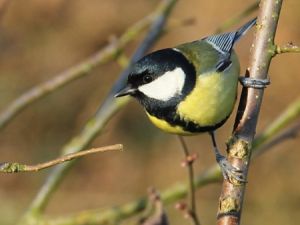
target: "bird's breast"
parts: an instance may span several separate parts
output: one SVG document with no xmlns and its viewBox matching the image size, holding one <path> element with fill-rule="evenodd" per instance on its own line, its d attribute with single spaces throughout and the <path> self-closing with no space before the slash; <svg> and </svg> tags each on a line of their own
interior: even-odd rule
<svg viewBox="0 0 300 225">
<path fill-rule="evenodd" d="M 186 96 L 184 100 L 178 104 L 177 113 L 183 121 L 190 121 L 200 126 L 213 126 L 225 120 L 231 113 L 233 109 L 236 98 L 237 92 L 237 87 L 239 72 L 239 66 L 230 68 L 222 73 L 215 72 L 209 72 L 198 76 L 195 87 L 190 94 Z"/>
<path fill-rule="evenodd" d="M 157 127 L 166 132 L 175 134 L 186 135 L 191 135 L 194 133 L 185 130 L 182 126 L 169 123 L 167 120 L 158 118 L 158 117 L 152 115 L 147 112 L 146 111 L 148 118 L 149 116 L 150 121 Z"/>
</svg>

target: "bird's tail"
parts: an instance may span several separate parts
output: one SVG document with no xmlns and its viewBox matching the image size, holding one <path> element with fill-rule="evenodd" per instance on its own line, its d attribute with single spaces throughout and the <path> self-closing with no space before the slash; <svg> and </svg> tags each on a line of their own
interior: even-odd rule
<svg viewBox="0 0 300 225">
<path fill-rule="evenodd" d="M 251 20 L 244 25 L 236 31 L 236 33 L 234 42 L 239 40 L 248 30 L 256 24 L 257 18 L 255 18 Z"/>
<path fill-rule="evenodd" d="M 256 18 L 254 18 L 237 30 L 237 31 L 220 34 L 209 36 L 201 40 L 205 40 L 209 43 L 217 50 L 222 53 L 226 55 L 229 53 L 229 56 L 235 43 L 237 41 L 253 26 L 254 26 L 256 22 Z"/>
</svg>

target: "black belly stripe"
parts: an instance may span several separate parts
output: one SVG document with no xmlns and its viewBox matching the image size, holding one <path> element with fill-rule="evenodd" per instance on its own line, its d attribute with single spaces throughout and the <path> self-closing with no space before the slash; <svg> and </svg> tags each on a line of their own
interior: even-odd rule
<svg viewBox="0 0 300 225">
<path fill-rule="evenodd" d="M 213 131 L 222 126 L 226 121 L 229 117 L 229 116 L 225 118 L 225 119 L 218 123 L 214 125 L 210 126 L 202 126 L 191 121 L 187 121 L 183 120 L 178 117 L 174 119 L 167 119 L 166 117 L 166 121 L 169 122 L 170 125 L 175 126 L 177 126 L 176 125 L 181 127 L 186 131 L 194 133 L 206 132 Z"/>
<path fill-rule="evenodd" d="M 177 115 L 175 114 L 176 110 L 175 108 L 167 108 L 169 109 L 159 110 L 147 110 L 148 113 L 153 116 L 166 121 L 167 122 L 172 126 L 179 126 L 185 131 L 187 131 L 193 133 L 197 133 L 213 131 L 220 127 L 226 122 L 229 117 L 229 115 L 223 120 L 220 122 L 214 125 L 210 126 L 202 126 L 191 121 L 187 121 L 182 119 Z"/>
</svg>

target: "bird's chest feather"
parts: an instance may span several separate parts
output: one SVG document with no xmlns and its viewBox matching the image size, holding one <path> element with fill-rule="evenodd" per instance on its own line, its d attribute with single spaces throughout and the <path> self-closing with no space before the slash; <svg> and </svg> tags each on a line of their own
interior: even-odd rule
<svg viewBox="0 0 300 225">
<path fill-rule="evenodd" d="M 186 135 L 192 135 L 193 133 L 187 131 L 182 127 L 178 125 L 172 124 L 168 122 L 164 119 L 161 119 L 148 113 L 147 114 L 147 115 L 152 123 L 157 127 L 166 132 L 175 134 Z"/>
<path fill-rule="evenodd" d="M 177 113 L 183 121 L 191 121 L 202 126 L 212 126 L 219 123 L 224 120 L 229 116 L 233 109 L 236 98 L 237 86 L 238 81 L 239 69 L 237 68 L 230 68 L 228 71 L 222 74 L 215 72 L 208 73 L 200 75 L 197 79 L 195 88 L 193 90 L 177 107 Z"/>
</svg>

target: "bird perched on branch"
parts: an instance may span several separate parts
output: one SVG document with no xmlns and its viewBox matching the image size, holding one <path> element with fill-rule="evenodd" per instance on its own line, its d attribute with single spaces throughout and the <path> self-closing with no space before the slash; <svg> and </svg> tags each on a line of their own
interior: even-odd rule
<svg viewBox="0 0 300 225">
<path fill-rule="evenodd" d="M 220 166 L 225 179 L 234 178 L 240 181 L 244 181 L 241 172 L 231 165 L 218 149 L 215 140 L 214 131 L 225 123 L 232 111 L 237 97 L 237 88 L 240 72 L 240 67 L 238 58 L 233 48 L 234 44 L 256 23 L 256 18 L 247 23 L 236 31 L 227 33 L 209 36 L 199 40 L 179 45 L 173 48 L 167 48 L 150 53 L 142 58 L 134 64 L 128 78 L 126 85 L 114 97 L 119 97 L 129 95 L 137 99 L 145 109 L 146 113 L 153 124 L 164 131 L 175 134 L 182 135 L 193 135 L 204 132 L 208 132 L 211 136 L 216 157 L 216 159 Z M 248 79 L 247 85 L 255 88 L 260 81 L 255 80 L 251 83 Z"/>
</svg>

